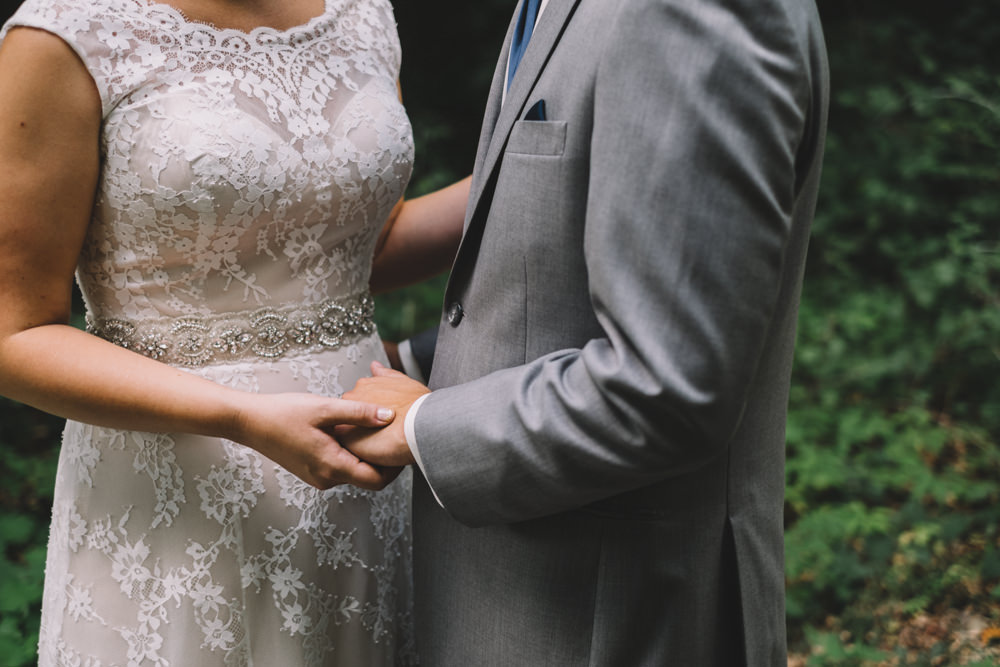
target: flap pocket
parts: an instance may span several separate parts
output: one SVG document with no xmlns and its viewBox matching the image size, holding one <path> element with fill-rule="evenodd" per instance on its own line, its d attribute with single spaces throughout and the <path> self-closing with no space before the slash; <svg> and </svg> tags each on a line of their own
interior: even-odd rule
<svg viewBox="0 0 1000 667">
<path fill-rule="evenodd" d="M 510 134 L 507 145 L 506 152 L 532 155 L 555 156 L 562 155 L 565 149 L 567 125 L 567 121 L 528 121 L 522 120 L 515 123 Z"/>
</svg>

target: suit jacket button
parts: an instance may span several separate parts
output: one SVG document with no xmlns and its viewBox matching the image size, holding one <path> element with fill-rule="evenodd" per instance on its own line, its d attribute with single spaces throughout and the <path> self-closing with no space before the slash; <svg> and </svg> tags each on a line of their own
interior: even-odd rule
<svg viewBox="0 0 1000 667">
<path fill-rule="evenodd" d="M 457 327 L 460 323 L 464 316 L 463 308 L 459 302 L 453 302 L 449 307 L 447 315 L 447 320 L 452 327 Z"/>
</svg>

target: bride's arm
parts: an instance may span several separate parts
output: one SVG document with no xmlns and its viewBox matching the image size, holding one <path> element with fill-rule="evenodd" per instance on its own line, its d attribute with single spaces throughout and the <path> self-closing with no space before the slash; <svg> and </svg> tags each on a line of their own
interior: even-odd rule
<svg viewBox="0 0 1000 667">
<path fill-rule="evenodd" d="M 378 293 L 412 284 L 439 274 L 450 268 L 461 239 L 465 212 L 469 194 L 471 176 L 451 185 L 421 197 L 399 202 L 382 231 L 376 248 L 370 285 L 373 292 Z"/>
<path fill-rule="evenodd" d="M 344 481 L 370 488 L 381 488 L 391 476 L 363 463 L 342 448 L 325 430 L 338 423 L 380 424 L 375 406 L 302 394 L 261 396 L 229 389 L 126 350 L 67 325 L 71 306 L 72 277 L 90 218 L 99 172 L 100 99 L 92 79 L 70 48 L 54 35 L 33 29 L 13 29 L 0 46 L 0 394 L 64 417 L 109 427 L 161 432 L 187 432 L 228 438 L 254 448 L 313 485 L 325 488 Z"/>
</svg>

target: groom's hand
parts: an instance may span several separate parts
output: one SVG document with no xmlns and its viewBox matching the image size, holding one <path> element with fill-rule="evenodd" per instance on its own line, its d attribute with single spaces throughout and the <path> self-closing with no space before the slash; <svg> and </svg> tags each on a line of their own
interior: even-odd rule
<svg viewBox="0 0 1000 667">
<path fill-rule="evenodd" d="M 344 447 L 364 461 L 377 466 L 396 467 L 414 463 L 414 458 L 405 437 L 404 426 L 406 416 L 414 401 L 430 391 L 427 387 L 403 374 L 373 362 L 371 378 L 362 378 L 343 398 L 350 400 L 368 402 L 395 409 L 396 417 L 389 426 L 378 429 L 348 427 L 337 431 L 338 439 Z"/>
</svg>

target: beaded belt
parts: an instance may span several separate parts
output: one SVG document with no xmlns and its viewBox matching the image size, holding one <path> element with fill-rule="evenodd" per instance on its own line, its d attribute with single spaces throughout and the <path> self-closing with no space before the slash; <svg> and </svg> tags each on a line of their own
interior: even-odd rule
<svg viewBox="0 0 1000 667">
<path fill-rule="evenodd" d="M 196 366 L 219 362 L 278 357 L 293 351 L 306 351 L 312 349 L 335 349 L 355 342 L 374 332 L 374 301 L 368 292 L 307 306 L 299 304 L 283 308 L 267 308 L 201 317 L 162 318 L 136 322 L 120 319 L 87 317 L 87 331 L 119 346 L 168 364 L 186 366 Z"/>
</svg>

